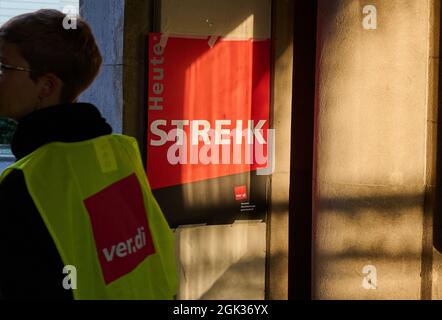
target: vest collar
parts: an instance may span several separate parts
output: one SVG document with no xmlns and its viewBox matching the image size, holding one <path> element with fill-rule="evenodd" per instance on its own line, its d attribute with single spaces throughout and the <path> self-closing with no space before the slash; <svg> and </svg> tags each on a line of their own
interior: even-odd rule
<svg viewBox="0 0 442 320">
<path fill-rule="evenodd" d="M 51 142 L 77 142 L 91 139 L 112 133 L 112 129 L 95 106 L 87 103 L 73 103 L 54 106 L 33 112 L 19 120 L 16 130 L 11 142 L 11 150 L 17 160 L 22 158 L 44 145 Z"/>
</svg>

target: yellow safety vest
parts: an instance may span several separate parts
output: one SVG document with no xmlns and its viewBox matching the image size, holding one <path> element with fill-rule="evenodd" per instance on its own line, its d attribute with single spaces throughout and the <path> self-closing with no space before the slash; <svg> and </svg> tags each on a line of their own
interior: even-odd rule
<svg viewBox="0 0 442 320">
<path fill-rule="evenodd" d="M 6 169 L 0 177 L 0 183 L 13 169 L 22 170 L 27 188 L 37 208 L 53 239 L 65 266 L 74 266 L 76 270 L 76 288 L 73 293 L 75 299 L 172 299 L 177 290 L 177 276 L 174 245 L 174 236 L 162 212 L 151 191 L 143 166 L 136 140 L 128 136 L 112 134 L 81 142 L 69 143 L 54 142 L 44 145 Z M 62 286 L 63 270 L 60 270 L 60 286 Z"/>
</svg>

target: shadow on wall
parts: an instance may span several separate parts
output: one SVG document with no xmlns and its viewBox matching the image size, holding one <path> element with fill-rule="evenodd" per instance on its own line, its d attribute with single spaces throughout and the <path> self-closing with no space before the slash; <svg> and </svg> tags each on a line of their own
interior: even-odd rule
<svg viewBox="0 0 442 320">
<path fill-rule="evenodd" d="M 264 284 L 266 240 L 266 223 L 243 223 L 237 222 L 231 225 L 181 227 L 176 229 L 177 257 L 179 257 L 180 285 L 178 299 L 184 300 L 207 299 L 264 299 L 265 284 Z"/>
<path fill-rule="evenodd" d="M 329 196 L 320 198 L 317 209 L 321 212 L 321 220 L 317 222 L 317 228 L 321 230 L 322 235 L 315 244 L 316 290 L 315 294 L 323 299 L 420 299 L 422 280 L 425 276 L 423 272 L 422 258 L 426 252 L 422 241 L 416 241 L 416 237 L 422 240 L 423 228 L 422 208 L 424 203 L 424 193 L 414 192 L 404 193 L 373 189 L 370 195 L 367 189 L 359 190 L 362 195 L 357 197 L 354 187 L 339 187 L 333 190 L 333 185 L 328 190 Z M 363 273 L 363 268 L 373 265 L 377 272 L 377 285 L 376 290 L 368 290 L 363 287 L 363 282 L 367 274 Z M 345 193 L 352 193 L 346 197 Z"/>
<path fill-rule="evenodd" d="M 245 255 L 235 264 L 229 267 L 218 279 L 201 297 L 202 300 L 211 300 L 215 299 L 228 300 L 240 300 L 244 299 L 251 300 L 262 300 L 264 296 L 264 279 L 262 275 L 265 271 L 265 265 L 262 257 L 254 257 L 249 255 Z"/>
<path fill-rule="evenodd" d="M 347 197 L 341 196 L 321 198 L 319 202 L 319 210 L 324 213 L 322 225 L 327 228 L 329 240 L 333 239 L 335 241 L 326 241 L 319 250 L 329 259 L 350 258 L 365 258 L 406 259 L 419 259 L 422 250 L 421 243 L 414 243 L 416 231 L 421 231 L 422 220 L 421 209 L 424 203 L 424 193 L 393 193 L 391 194 L 381 194 L 369 196 L 365 194 L 361 196 L 351 196 Z M 416 219 L 417 226 L 408 219 L 413 217 Z M 332 229 L 334 227 L 338 230 L 345 230 L 345 232 L 337 233 Z"/>
</svg>

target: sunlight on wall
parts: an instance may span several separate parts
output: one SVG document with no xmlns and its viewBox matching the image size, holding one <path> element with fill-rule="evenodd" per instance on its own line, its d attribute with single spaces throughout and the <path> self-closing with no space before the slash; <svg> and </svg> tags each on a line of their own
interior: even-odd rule
<svg viewBox="0 0 442 320">
<path fill-rule="evenodd" d="M 354 0 L 319 0 L 318 51 L 317 132 L 317 170 L 315 224 L 315 297 L 319 299 L 421 299 L 421 259 L 423 244 L 423 228 L 426 155 L 426 139 L 428 103 L 429 31 L 428 19 L 430 15 L 428 1 L 404 2 L 400 0 L 376 0 L 378 29 L 365 30 L 362 23 L 364 2 Z M 366 290 L 362 285 L 364 275 L 362 271 L 365 265 L 374 265 L 377 269 L 377 290 Z"/>
</svg>

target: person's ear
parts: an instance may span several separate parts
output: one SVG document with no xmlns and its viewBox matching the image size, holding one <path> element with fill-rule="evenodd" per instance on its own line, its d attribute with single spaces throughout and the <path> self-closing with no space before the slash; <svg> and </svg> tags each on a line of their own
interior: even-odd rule
<svg viewBox="0 0 442 320">
<path fill-rule="evenodd" d="M 40 78 L 39 80 L 40 84 L 39 97 L 41 100 L 49 98 L 54 98 L 54 95 L 59 95 L 61 91 L 62 83 L 62 82 L 56 75 L 52 73 L 48 73 Z"/>
</svg>

